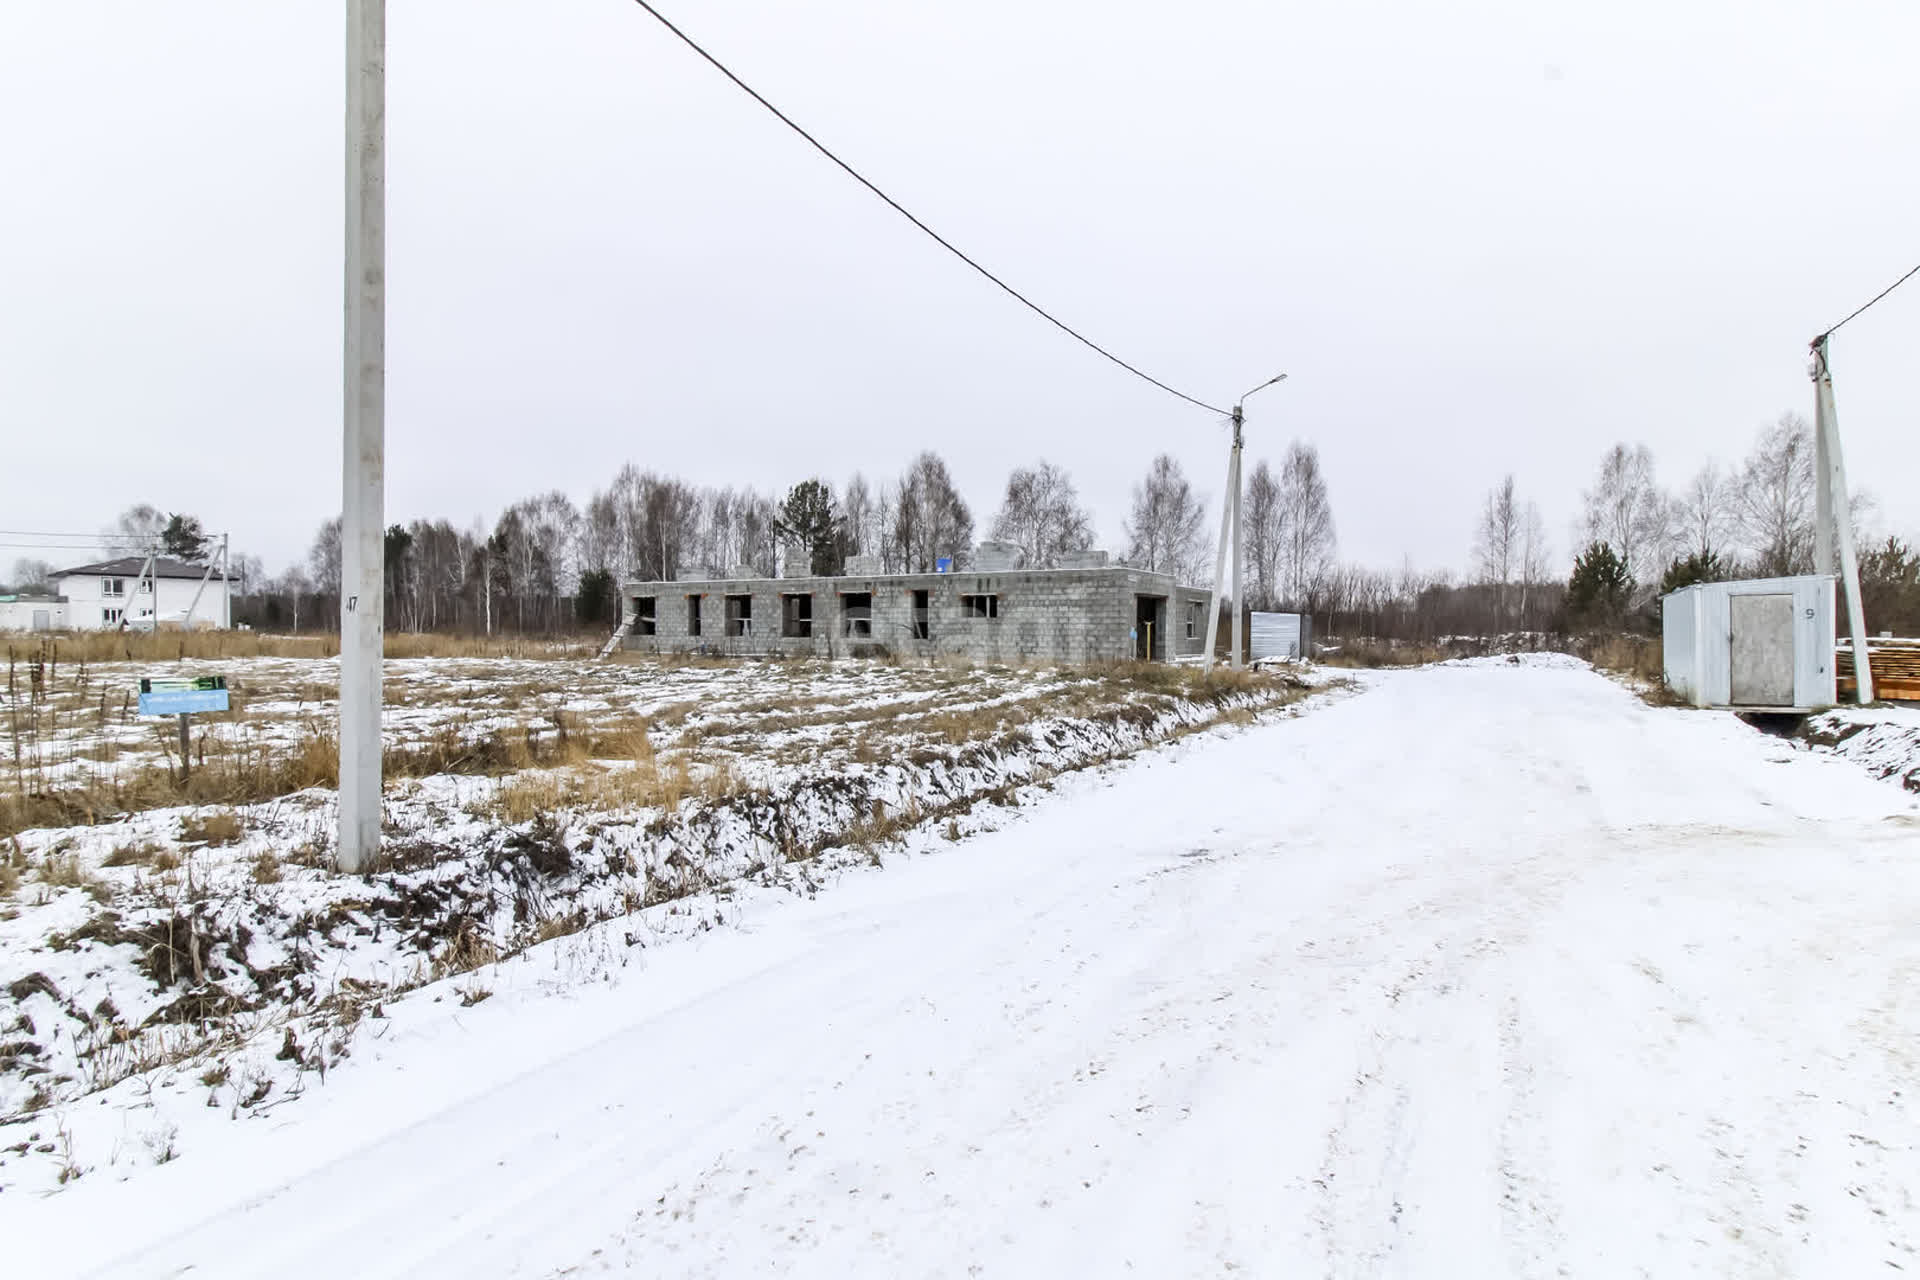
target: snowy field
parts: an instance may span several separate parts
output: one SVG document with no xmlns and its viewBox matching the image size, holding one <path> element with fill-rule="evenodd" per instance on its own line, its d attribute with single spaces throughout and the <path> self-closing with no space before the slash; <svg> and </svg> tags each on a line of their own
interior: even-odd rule
<svg viewBox="0 0 1920 1280">
<path fill-rule="evenodd" d="M 43 1117 L 35 1143 L 85 1142 L 82 1176 L 58 1190 L 0 1191 L 8 1274 L 39 1276 L 1081 1276 L 1870 1276 L 1920 1269 L 1920 802 L 1840 753 L 1765 736 L 1722 714 L 1654 708 L 1570 659 L 1471 661 L 1365 677 L 1364 691 L 1071 775 L 960 840 L 924 826 L 881 868 L 855 863 L 813 895 L 753 885 L 718 903 L 722 926 L 646 937 L 615 919 L 391 1001 L 325 1082 L 236 1113 L 226 1085 L 138 1080 Z"/>
<path fill-rule="evenodd" d="M 20 717 L 32 730 L 1 793 L 0 918 L 0 1190 L 39 1190 L 186 1154 L 168 1097 L 237 1119 L 283 1106 L 337 1075 L 399 996 L 445 977 L 462 977 L 458 998 L 468 1007 L 490 997 L 497 962 L 605 921 L 619 921 L 623 952 L 725 923 L 739 894 L 759 888 L 810 895 L 848 866 L 884 862 L 908 835 L 930 833 L 951 841 L 992 826 L 1059 776 L 1216 724 L 1281 712 L 1330 679 L 1306 672 L 1240 676 L 1139 666 L 1080 671 L 875 663 L 406 661 L 389 663 L 385 864 L 365 878 L 332 874 L 332 662 L 261 658 L 227 664 L 237 706 L 201 726 L 192 780 L 177 784 L 149 726 L 96 708 L 128 681 L 110 667 L 49 669 Z M 140 1119 L 132 1138 L 107 1116 Z"/>
</svg>

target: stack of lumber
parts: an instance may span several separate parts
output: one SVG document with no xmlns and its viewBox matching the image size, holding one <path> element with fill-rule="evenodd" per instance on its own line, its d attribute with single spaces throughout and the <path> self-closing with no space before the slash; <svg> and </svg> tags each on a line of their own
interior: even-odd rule
<svg viewBox="0 0 1920 1280">
<path fill-rule="evenodd" d="M 1867 654 L 1876 697 L 1880 699 L 1920 700 L 1920 640 L 1881 640 L 1868 642 Z M 1839 692 L 1844 698 L 1855 688 L 1853 651 L 1850 645 L 1840 645 L 1837 650 L 1835 667 Z"/>
</svg>

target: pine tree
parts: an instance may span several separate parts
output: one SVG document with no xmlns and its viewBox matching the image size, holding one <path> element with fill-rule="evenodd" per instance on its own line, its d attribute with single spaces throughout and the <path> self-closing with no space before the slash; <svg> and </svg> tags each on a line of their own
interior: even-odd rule
<svg viewBox="0 0 1920 1280">
<path fill-rule="evenodd" d="M 1569 623 L 1575 629 L 1593 629 L 1618 626 L 1623 617 L 1635 584 L 1624 561 L 1606 541 L 1594 541 L 1585 552 L 1576 557 L 1574 569 L 1568 583 L 1567 604 Z"/>
<path fill-rule="evenodd" d="M 179 560 L 191 563 L 203 563 L 208 556 L 208 540 L 197 517 L 173 512 L 159 535 L 162 553 Z"/>
<path fill-rule="evenodd" d="M 781 505 L 779 515 L 780 531 L 788 545 L 805 547 L 809 554 L 811 573 L 817 576 L 832 576 L 841 573 L 844 566 L 844 543 L 840 536 L 840 524 L 830 486 L 818 479 L 809 479 L 794 486 Z"/>
<path fill-rule="evenodd" d="M 1663 576 L 1660 586 L 1660 594 L 1664 595 L 1698 583 L 1721 581 L 1727 579 L 1728 573 L 1716 552 L 1709 550 L 1695 552 L 1674 559 Z"/>
</svg>

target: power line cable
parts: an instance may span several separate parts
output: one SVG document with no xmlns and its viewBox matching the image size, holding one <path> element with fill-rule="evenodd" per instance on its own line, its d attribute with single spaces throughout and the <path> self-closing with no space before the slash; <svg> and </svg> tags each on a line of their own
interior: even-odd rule
<svg viewBox="0 0 1920 1280">
<path fill-rule="evenodd" d="M 1920 273 L 1920 263 L 1915 266 L 1867 302 L 1846 317 L 1823 332 L 1815 342 L 1823 340 L 1852 319 L 1863 313 L 1915 275 Z"/>
<path fill-rule="evenodd" d="M 648 0 L 634 0 L 649 15 L 833 163 L 873 193 L 937 243 L 1042 318 L 1109 361 L 1175 397 L 1216 414 L 1226 415 L 1226 411 L 1174 388 L 1124 360 L 1049 313 L 950 242 L 837 155 L 658 11 Z"/>
</svg>

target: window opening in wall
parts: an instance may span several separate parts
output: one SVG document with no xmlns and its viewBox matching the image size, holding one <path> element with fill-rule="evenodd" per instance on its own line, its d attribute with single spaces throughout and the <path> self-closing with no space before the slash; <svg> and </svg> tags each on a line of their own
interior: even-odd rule
<svg viewBox="0 0 1920 1280">
<path fill-rule="evenodd" d="M 1185 637 L 1190 640 L 1200 638 L 1204 606 L 1201 602 L 1190 602 L 1187 611 Z"/>
<path fill-rule="evenodd" d="M 730 595 L 726 597 L 725 632 L 728 637 L 744 637 L 751 635 L 752 623 L 752 595 Z"/>
<path fill-rule="evenodd" d="M 975 594 L 961 596 L 962 617 L 971 618 L 997 618 L 999 614 L 999 600 L 997 594 Z"/>
<path fill-rule="evenodd" d="M 102 578 L 102 597 L 119 597 L 124 596 L 125 592 L 124 580 L 120 578 Z"/>
<path fill-rule="evenodd" d="M 925 640 L 930 638 L 930 592 L 926 590 L 913 590 L 912 597 L 911 635 L 914 639 Z"/>
<path fill-rule="evenodd" d="M 633 627 L 633 634 L 643 636 L 652 636 L 656 634 L 656 597 L 634 597 L 635 620 Z"/>
<path fill-rule="evenodd" d="M 868 638 L 872 636 L 872 597 L 870 592 L 846 592 L 841 597 L 843 620 L 842 634 L 847 637 Z"/>
<path fill-rule="evenodd" d="M 690 595 L 686 597 L 687 611 L 687 634 L 691 637 L 697 637 L 701 635 L 701 603 L 702 597 L 698 595 Z"/>
<path fill-rule="evenodd" d="M 153 580 L 142 578 L 137 581 L 137 591 L 141 594 L 150 594 L 153 590 Z"/>
<path fill-rule="evenodd" d="M 110 624 L 117 624 L 122 620 L 123 614 L 123 610 L 115 608 L 108 608 L 102 610 L 103 622 Z"/>
<path fill-rule="evenodd" d="M 812 636 L 812 595 L 808 593 L 782 594 L 782 636 L 788 638 L 805 638 Z"/>
</svg>

